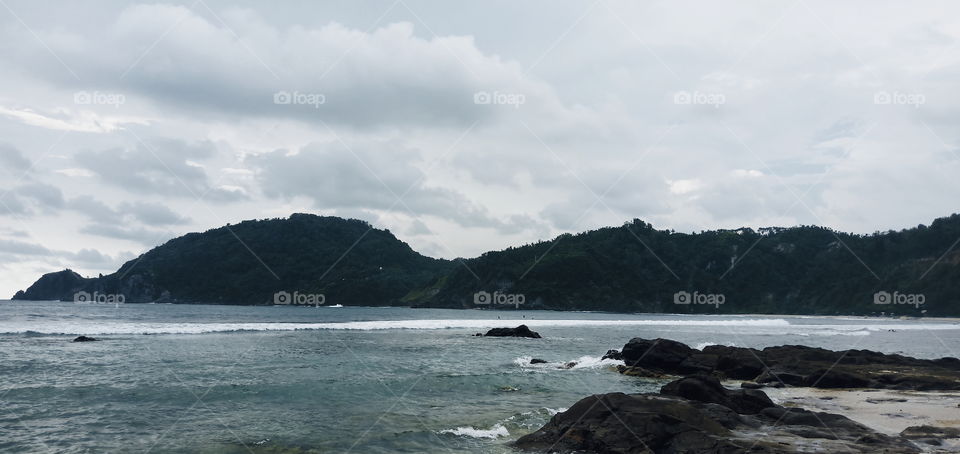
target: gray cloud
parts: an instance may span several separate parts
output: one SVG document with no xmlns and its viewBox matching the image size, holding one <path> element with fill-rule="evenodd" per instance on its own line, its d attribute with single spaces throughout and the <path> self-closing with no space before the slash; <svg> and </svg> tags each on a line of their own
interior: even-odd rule
<svg viewBox="0 0 960 454">
<path fill-rule="evenodd" d="M 212 186 L 204 168 L 195 163 L 211 156 L 215 153 L 213 145 L 209 143 L 193 144 L 175 140 L 164 140 L 152 145 L 139 144 L 135 147 L 126 149 L 117 148 L 99 151 L 84 151 L 76 154 L 75 159 L 79 165 L 95 173 L 102 183 L 136 193 L 176 197 L 186 197 L 219 202 L 229 202 L 246 199 L 246 194 Z"/>
<path fill-rule="evenodd" d="M 114 224 L 90 224 L 80 228 L 79 231 L 81 233 L 115 239 L 133 241 L 148 246 L 155 246 L 176 235 L 168 231 L 154 230 L 136 227 L 130 227 Z"/>
<path fill-rule="evenodd" d="M 55 50 L 83 75 L 84 87 L 64 71 L 48 71 L 49 62 L 33 57 L 19 56 L 20 63 L 33 66 L 52 81 L 82 90 L 109 84 L 120 94 L 140 95 L 166 105 L 193 112 L 295 119 L 307 122 L 322 121 L 359 127 L 386 125 L 464 125 L 500 114 L 499 109 L 479 108 L 474 102 L 474 94 L 481 91 L 521 92 L 529 99 L 552 96 L 542 84 L 529 82 L 520 66 L 480 51 L 471 36 L 418 37 L 412 22 L 389 23 L 367 32 L 334 22 L 306 27 L 276 28 L 254 12 L 229 9 L 221 14 L 229 24 L 213 20 L 186 7 L 160 4 L 137 4 L 107 16 L 109 23 Z"/>
<path fill-rule="evenodd" d="M 0 169 L 5 169 L 8 173 L 21 172 L 25 171 L 30 168 L 31 164 L 30 160 L 23 156 L 20 151 L 10 144 L 6 143 L 0 143 Z"/>
<path fill-rule="evenodd" d="M 159 226 L 174 225 L 182 225 L 190 222 L 189 218 L 181 216 L 162 204 L 146 202 L 135 202 L 133 203 L 125 203 L 120 207 L 120 211 L 131 215 L 140 222 L 147 225 Z"/>
<path fill-rule="evenodd" d="M 422 160 L 418 152 L 394 143 L 367 142 L 353 145 L 349 148 L 337 143 L 312 143 L 293 155 L 282 150 L 249 158 L 248 163 L 259 168 L 258 176 L 265 195 L 275 198 L 291 198 L 300 196 L 310 198 L 318 209 L 360 209 L 379 210 L 417 217 L 430 214 L 465 226 L 494 228 L 506 232 L 517 232 L 519 225 L 528 224 L 530 220 L 522 217 L 501 219 L 491 215 L 487 209 L 471 201 L 461 193 L 451 189 L 425 185 L 426 177 L 415 164 Z"/>
</svg>

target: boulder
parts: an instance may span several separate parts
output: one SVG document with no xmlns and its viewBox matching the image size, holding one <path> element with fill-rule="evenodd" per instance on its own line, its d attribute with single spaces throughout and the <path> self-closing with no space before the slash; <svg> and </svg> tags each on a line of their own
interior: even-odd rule
<svg viewBox="0 0 960 454">
<path fill-rule="evenodd" d="M 521 325 L 515 328 L 493 328 L 483 335 L 489 337 L 515 337 L 538 338 L 542 338 L 538 333 L 531 330 L 525 325 Z"/>
<path fill-rule="evenodd" d="M 98 339 L 91 337 L 81 335 L 81 336 L 75 338 L 72 342 L 87 342 L 98 341 Z"/>
<path fill-rule="evenodd" d="M 566 411 L 559 413 L 540 429 L 517 440 L 513 445 L 521 450 L 556 453 L 699 453 L 728 454 L 748 452 L 755 453 L 792 453 L 807 452 L 816 445 L 818 452 L 891 453 L 919 453 L 919 449 L 905 438 L 886 436 L 839 415 L 775 406 L 762 391 L 739 394 L 735 391 L 727 390 L 711 377 L 694 376 L 666 384 L 660 394 L 632 394 L 614 393 L 590 396 L 577 402 Z M 749 413 L 742 414 L 725 404 L 731 405 Z"/>
<path fill-rule="evenodd" d="M 633 338 L 621 350 L 622 357 L 626 365 L 666 371 L 682 369 L 680 365 L 696 351 L 685 344 L 675 341 L 661 338 L 650 340 L 639 338 Z"/>
<path fill-rule="evenodd" d="M 723 386 L 716 377 L 705 375 L 689 376 L 669 383 L 661 388 L 660 394 L 671 395 L 701 402 L 718 404 L 729 408 L 739 414 L 756 414 L 765 409 L 776 406 L 763 391 L 749 389 L 729 390 Z"/>
</svg>

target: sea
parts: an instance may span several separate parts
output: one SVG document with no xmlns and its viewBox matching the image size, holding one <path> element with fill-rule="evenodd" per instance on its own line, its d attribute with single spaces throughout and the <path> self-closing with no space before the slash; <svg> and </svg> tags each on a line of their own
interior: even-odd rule
<svg viewBox="0 0 960 454">
<path fill-rule="evenodd" d="M 674 339 L 698 348 L 713 344 L 753 347 L 798 344 L 835 349 L 867 349 L 925 358 L 956 357 L 960 351 L 960 321 L 953 319 L 911 319 L 801 316 L 636 314 L 510 310 L 457 310 L 380 307 L 178 305 L 166 304 L 92 304 L 0 300 L 0 452 L 31 453 L 396 453 L 511 453 L 510 442 L 540 427 L 556 414 L 591 394 L 614 392 L 636 393 L 657 391 L 664 382 L 616 374 L 617 361 L 600 359 L 607 350 L 620 348 L 633 337 Z M 475 337 L 492 327 L 515 327 L 523 323 L 541 334 L 542 339 Z M 94 336 L 99 342 L 70 342 L 78 335 Z M 548 362 L 531 365 L 534 357 Z"/>
</svg>

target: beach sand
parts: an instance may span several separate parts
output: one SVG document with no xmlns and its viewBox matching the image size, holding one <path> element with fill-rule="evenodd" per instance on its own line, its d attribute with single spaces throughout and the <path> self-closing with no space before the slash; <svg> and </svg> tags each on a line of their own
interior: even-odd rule
<svg viewBox="0 0 960 454">
<path fill-rule="evenodd" d="M 840 414 L 883 433 L 895 435 L 910 426 L 928 425 L 932 426 L 960 428 L 960 392 L 928 392 L 862 389 L 852 390 L 822 389 L 790 387 L 788 388 L 767 388 L 763 389 L 774 402 L 787 407 L 796 406 L 811 410 Z M 943 447 L 929 447 L 939 452 L 960 452 L 960 439 L 945 440 Z"/>
</svg>

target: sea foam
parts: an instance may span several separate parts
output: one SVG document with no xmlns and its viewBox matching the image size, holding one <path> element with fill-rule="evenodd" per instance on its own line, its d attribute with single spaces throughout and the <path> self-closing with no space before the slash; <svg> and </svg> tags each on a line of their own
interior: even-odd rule
<svg viewBox="0 0 960 454">
<path fill-rule="evenodd" d="M 500 437 L 509 436 L 509 430 L 501 424 L 497 424 L 489 429 L 478 429 L 468 426 L 445 430 L 440 431 L 441 434 L 449 434 L 474 438 L 480 438 L 495 439 Z"/>
<path fill-rule="evenodd" d="M 675 319 L 619 320 L 479 319 L 401 320 L 304 323 L 261 322 L 257 323 L 214 323 L 129 322 L 104 323 L 100 320 L 82 321 L 12 321 L 0 322 L 0 334 L 29 334 L 98 335 L 123 334 L 196 334 L 226 332 L 255 331 L 340 330 L 353 330 L 368 331 L 398 329 L 420 330 L 463 329 L 479 330 L 524 324 L 532 328 L 549 327 L 631 327 L 635 326 L 652 327 L 690 327 L 719 328 L 720 333 L 739 328 L 756 332 L 769 331 L 778 334 L 790 334 L 819 336 L 842 335 L 863 336 L 873 332 L 893 330 L 960 330 L 960 324 L 948 323 L 833 325 L 791 324 L 785 319 L 766 319 L 679 320 Z"/>
</svg>

